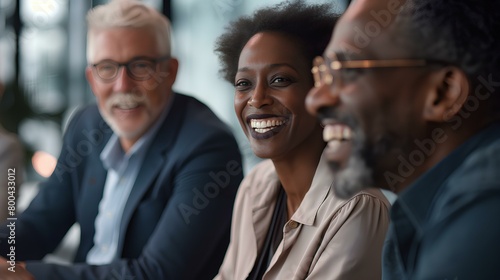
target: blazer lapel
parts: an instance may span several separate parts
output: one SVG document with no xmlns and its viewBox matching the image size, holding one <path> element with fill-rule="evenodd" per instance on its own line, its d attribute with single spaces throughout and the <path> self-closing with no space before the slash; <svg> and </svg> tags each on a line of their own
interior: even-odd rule
<svg viewBox="0 0 500 280">
<path fill-rule="evenodd" d="M 81 231 L 81 235 L 89 238 L 81 238 L 81 242 L 80 247 L 75 257 L 75 261 L 84 261 L 87 253 L 92 248 L 95 232 L 95 220 L 98 214 L 99 204 L 102 198 L 107 174 L 107 170 L 104 168 L 100 159 L 100 154 L 108 141 L 112 133 L 105 130 L 103 138 L 98 145 L 85 166 L 80 167 L 89 171 L 87 172 L 79 171 L 85 174 L 85 178 L 83 178 L 81 189 L 82 196 L 79 199 L 79 209 L 80 209 L 77 220 L 80 224 Z"/>
<path fill-rule="evenodd" d="M 164 164 L 167 154 L 173 143 L 184 118 L 185 104 L 182 97 L 176 94 L 172 96 L 173 100 L 168 114 L 156 135 L 146 155 L 128 199 L 123 212 L 121 223 L 118 243 L 117 254 L 121 254 L 128 226 L 133 214 L 142 200 L 144 195 L 153 185 L 160 171 Z"/>
<path fill-rule="evenodd" d="M 88 223 L 89 227 L 83 226 L 85 228 L 90 228 L 94 229 L 95 221 L 98 211 L 98 206 L 102 198 L 107 174 L 107 170 L 104 168 L 100 158 L 101 153 L 112 134 L 110 129 L 108 130 L 104 130 L 104 135 L 102 139 L 91 156 L 92 157 L 84 167 L 86 169 L 90 172 L 85 172 L 86 176 L 83 182 L 83 196 L 81 200 L 82 202 L 82 206 L 83 211 L 81 211 L 82 218 L 80 222 Z M 102 125 L 107 126 L 101 118 Z"/>
<path fill-rule="evenodd" d="M 137 208 L 144 195 L 149 188 L 153 187 L 153 183 L 158 173 L 163 165 L 164 160 L 162 151 L 158 151 L 157 149 L 150 149 L 146 155 L 146 157 L 137 177 L 123 211 L 122 219 L 120 227 L 120 231 L 118 247 L 120 254 L 127 227 L 134 212 Z"/>
</svg>

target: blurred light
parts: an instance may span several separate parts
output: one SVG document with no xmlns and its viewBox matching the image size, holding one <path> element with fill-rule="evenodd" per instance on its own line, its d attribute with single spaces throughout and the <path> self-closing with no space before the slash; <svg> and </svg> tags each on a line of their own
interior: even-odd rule
<svg viewBox="0 0 500 280">
<path fill-rule="evenodd" d="M 32 164 L 34 169 L 37 173 L 43 177 L 48 178 L 53 172 L 56 166 L 57 160 L 55 157 L 48 153 L 43 151 L 39 151 L 35 152 L 32 158 Z"/>
<path fill-rule="evenodd" d="M 51 26 L 61 22 L 65 16 L 67 8 L 67 0 L 22 0 L 20 3 L 20 12 L 22 20 L 27 24 L 31 24 L 37 26 Z"/>
</svg>

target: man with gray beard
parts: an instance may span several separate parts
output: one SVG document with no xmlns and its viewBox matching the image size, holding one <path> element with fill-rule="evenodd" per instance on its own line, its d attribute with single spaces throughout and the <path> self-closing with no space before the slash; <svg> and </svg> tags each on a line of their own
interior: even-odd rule
<svg viewBox="0 0 500 280">
<path fill-rule="evenodd" d="M 237 144 L 228 127 L 220 121 L 208 107 L 195 99 L 172 91 L 172 86 L 176 78 L 178 61 L 170 55 L 170 24 L 168 19 L 153 9 L 133 0 L 121 0 L 97 7 L 88 13 L 87 69 L 86 76 L 98 103 L 85 107 L 74 115 L 65 133 L 63 146 L 55 171 L 49 179 L 40 185 L 40 191 L 29 207 L 15 221 L 15 243 L 9 242 L 13 225 L 2 226 L 0 233 L 0 252 L 6 260 L 0 257 L 0 279 L 32 279 L 30 274 L 37 279 L 212 279 L 218 271 L 228 244 L 232 209 L 236 192 L 242 177 L 241 159 Z M 67 231 L 76 222 L 81 228 L 80 242 L 73 265 L 64 266 L 40 261 L 45 255 L 54 251 Z"/>
<path fill-rule="evenodd" d="M 353 2 L 338 22 L 324 56 L 316 58 L 314 68 L 316 87 L 310 91 L 306 101 L 308 110 L 319 117 L 325 127 L 323 137 L 328 144 L 325 153 L 338 180 L 334 186 L 337 194 L 347 198 L 367 185 L 394 191 L 399 195 L 391 210 L 391 224 L 384 247 L 383 266 L 383 279 L 500 279 L 500 266 L 498 260 L 500 249 L 500 156 L 500 31 L 500 1 L 480 0 L 358 0 Z"/>
</svg>

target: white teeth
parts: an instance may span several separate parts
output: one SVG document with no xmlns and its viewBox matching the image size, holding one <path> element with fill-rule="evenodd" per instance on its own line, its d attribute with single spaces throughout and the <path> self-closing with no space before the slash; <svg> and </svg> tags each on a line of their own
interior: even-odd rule
<svg viewBox="0 0 500 280">
<path fill-rule="evenodd" d="M 323 131 L 323 138 L 325 142 L 328 142 L 336 140 L 340 141 L 347 140 L 351 140 L 353 135 L 353 134 L 350 128 L 346 126 L 337 124 L 335 125 L 326 125 Z"/>
<path fill-rule="evenodd" d="M 277 119 L 269 120 L 265 120 L 251 119 L 250 124 L 250 125 L 256 132 L 260 133 L 264 133 L 278 126 L 284 125 L 285 121 L 283 120 L 275 120 Z"/>
<path fill-rule="evenodd" d="M 271 130 L 273 128 L 256 128 L 255 131 L 259 133 L 264 133 Z"/>
<path fill-rule="evenodd" d="M 327 125 L 327 126 L 324 127 L 323 132 L 323 139 L 326 143 L 327 142 L 331 140 L 334 139 L 333 130 L 333 128 L 332 127 Z"/>
<path fill-rule="evenodd" d="M 339 126 L 334 126 L 334 138 L 336 139 L 340 139 L 342 134 L 342 128 Z"/>
<path fill-rule="evenodd" d="M 338 150 L 339 148 L 340 150 L 341 145 L 341 141 L 339 140 L 333 140 L 328 142 L 328 147 L 331 152 L 334 152 Z"/>
<path fill-rule="evenodd" d="M 343 132 L 343 139 L 350 140 L 352 137 L 352 131 L 349 129 L 344 129 Z"/>
</svg>

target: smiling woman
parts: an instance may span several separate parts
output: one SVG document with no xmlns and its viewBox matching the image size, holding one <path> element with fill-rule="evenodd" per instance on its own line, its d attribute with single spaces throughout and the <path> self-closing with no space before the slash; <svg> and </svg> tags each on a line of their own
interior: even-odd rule
<svg viewBox="0 0 500 280">
<path fill-rule="evenodd" d="M 318 156 L 323 145 L 321 138 L 321 127 L 316 119 L 305 111 L 304 100 L 308 91 L 312 86 L 309 63 L 307 56 L 301 54 L 300 44 L 293 37 L 277 32 L 259 32 L 250 39 L 241 52 L 238 65 L 238 69 L 235 79 L 235 111 L 242 127 L 249 140 L 254 153 L 261 158 L 271 158 L 277 161 L 286 161 L 290 162 L 299 155 L 305 152 L 312 152 L 315 146 Z"/>
<path fill-rule="evenodd" d="M 379 279 L 381 275 L 380 254 L 389 219 L 388 214 L 389 203 L 380 191 L 371 189 L 359 193 L 349 199 L 344 200 L 335 196 L 331 187 L 334 180 L 322 155 L 326 143 L 322 140 L 323 129 L 317 119 L 307 113 L 305 106 L 305 97 L 315 83 L 311 71 L 313 57 L 321 55 L 326 46 L 337 18 L 328 5 L 306 5 L 301 0 L 259 10 L 252 17 L 244 17 L 231 24 L 227 31 L 217 40 L 216 51 L 222 63 L 221 74 L 235 87 L 234 104 L 236 115 L 255 155 L 266 160 L 256 166 L 246 177 L 240 187 L 233 214 L 231 241 L 217 279 Z M 331 131 L 344 137 L 344 131 Z"/>
</svg>

